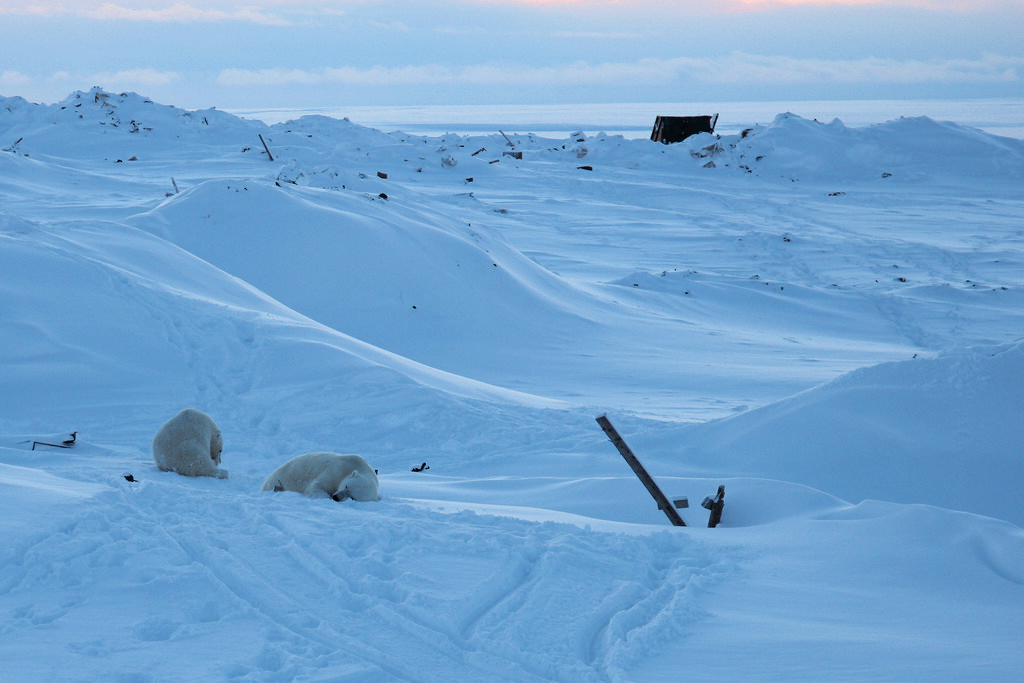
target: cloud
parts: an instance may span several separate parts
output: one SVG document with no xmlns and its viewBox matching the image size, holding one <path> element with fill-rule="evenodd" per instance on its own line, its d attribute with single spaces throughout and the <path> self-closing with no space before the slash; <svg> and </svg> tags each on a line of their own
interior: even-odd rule
<svg viewBox="0 0 1024 683">
<path fill-rule="evenodd" d="M 364 86 L 371 85 L 415 85 L 453 83 L 460 80 L 460 71 L 437 65 L 386 67 L 379 66 L 366 69 L 351 67 L 330 68 L 315 70 L 280 68 L 255 70 L 241 69 L 224 69 L 217 75 L 216 84 L 223 86 L 270 86 L 335 84 Z"/>
<path fill-rule="evenodd" d="M 180 23 L 238 21 L 280 26 L 289 25 L 289 21 L 279 14 L 268 11 L 259 6 L 230 2 L 222 4 L 226 7 L 216 8 L 206 4 L 201 7 L 183 2 L 166 3 L 136 2 L 113 3 L 79 2 L 64 0 L 36 0 L 32 2 L 5 2 L 0 5 L 0 15 L 49 16 L 74 16 L 98 20 L 120 20 L 162 23 Z"/>
<path fill-rule="evenodd" d="M 162 86 L 171 84 L 182 80 L 182 76 L 176 72 L 164 72 L 146 68 L 94 74 L 91 78 L 93 82 L 116 89 L 122 89 L 118 86 L 130 85 L 135 86 Z"/>
<path fill-rule="evenodd" d="M 737 11 L 749 11 L 770 10 L 789 7 L 866 7 L 873 6 L 890 9 L 900 7 L 932 11 L 975 11 L 1018 8 L 1020 0 L 717 0 L 710 2 L 701 0 L 468 0 L 469 4 L 516 6 L 535 9 L 554 8 L 579 9 L 593 9 L 608 8 L 628 14 L 633 10 L 648 13 L 655 12 L 661 15 L 669 13 L 677 16 L 697 13 L 729 13 Z"/>
<path fill-rule="evenodd" d="M 748 8 L 777 8 L 783 6 L 877 6 L 887 8 L 904 7 L 930 11 L 976 11 L 1004 7 L 1011 8 L 1016 0 L 726 0 L 730 4 L 737 5 Z"/>
<path fill-rule="evenodd" d="M 559 31 L 551 34 L 552 37 L 562 39 L 593 39 L 598 40 L 617 39 L 640 40 L 644 39 L 644 35 L 640 33 L 630 32 L 599 32 L 595 31 L 591 32 L 575 31 Z"/>
<path fill-rule="evenodd" d="M 84 90 L 97 85 L 111 91 L 137 91 L 149 94 L 150 90 L 163 88 L 188 81 L 182 73 L 171 71 L 160 71 L 149 68 L 139 68 L 102 72 L 74 72 L 62 70 L 45 75 L 30 75 L 15 71 L 0 71 L 0 93 L 5 89 L 17 88 L 24 97 L 39 97 L 53 101 L 61 99 L 68 89 L 79 89 Z"/>
<path fill-rule="evenodd" d="M 85 88 L 97 85 L 110 90 L 127 90 L 135 88 L 143 88 L 160 87 L 180 82 L 185 78 L 178 72 L 159 71 L 147 68 L 122 70 L 114 72 L 100 72 L 91 74 L 73 73 L 64 70 L 53 73 L 46 80 L 49 84 L 60 84 L 63 88 L 68 86 Z"/>
<path fill-rule="evenodd" d="M 7 70 L 9 71 L 0 71 L 0 87 L 20 87 L 28 84 L 32 82 L 32 79 L 20 72 Z"/>
<path fill-rule="evenodd" d="M 90 18 L 104 20 L 125 20 L 155 22 L 177 22 L 182 23 L 195 22 L 243 21 L 271 25 L 287 25 L 290 23 L 279 15 L 268 13 L 259 8 L 249 7 L 232 8 L 227 10 L 202 8 L 183 3 L 176 3 L 168 7 L 137 9 L 110 3 L 106 3 L 94 9 L 84 9 L 80 14 Z"/>
<path fill-rule="evenodd" d="M 644 59 L 632 62 L 613 62 L 594 64 L 582 61 L 547 67 L 499 64 L 482 64 L 454 67 L 437 64 L 363 68 L 345 67 L 310 70 L 281 68 L 260 70 L 228 69 L 221 71 L 215 82 L 223 86 L 341 85 L 356 86 L 401 86 L 455 84 L 470 86 L 499 84 L 508 86 L 597 85 L 644 84 L 656 85 L 684 81 L 730 84 L 752 83 L 785 85 L 834 84 L 1018 83 L 1024 68 L 1024 58 L 985 55 L 978 59 L 908 60 L 869 58 L 846 60 L 812 59 L 737 53 L 723 57 L 709 58 Z"/>
<path fill-rule="evenodd" d="M 320 16 L 345 14 L 345 6 L 373 6 L 373 0 L 214 0 L 193 4 L 168 0 L 120 0 L 116 2 L 98 2 L 94 0 L 0 0 L 0 15 L 69 15 L 149 21 L 206 21 L 243 20 L 277 24 L 285 21 L 283 14 Z M 1019 9 L 1021 0 L 714 0 L 577 0 L 437 0 L 435 5 L 439 18 L 473 5 L 517 7 L 527 12 L 542 12 L 547 9 L 563 8 L 569 10 L 608 10 L 625 16 L 643 14 L 691 16 L 695 13 L 715 13 L 773 9 L 802 6 L 873 6 L 885 8 L 906 7 L 932 11 L 974 11 Z M 415 0 L 399 0 L 387 4 L 389 13 L 401 12 L 403 5 L 416 6 Z"/>
<path fill-rule="evenodd" d="M 961 59 L 906 60 L 874 58 L 846 60 L 806 59 L 787 57 L 750 55 L 742 53 L 735 53 L 723 59 L 692 59 L 670 60 L 670 65 L 677 70 L 699 68 L 705 80 L 730 83 L 754 82 L 779 84 L 894 84 L 996 82 L 1017 82 L 1021 79 L 1018 70 L 1024 67 L 1024 58 L 987 55 L 975 60 Z"/>
</svg>

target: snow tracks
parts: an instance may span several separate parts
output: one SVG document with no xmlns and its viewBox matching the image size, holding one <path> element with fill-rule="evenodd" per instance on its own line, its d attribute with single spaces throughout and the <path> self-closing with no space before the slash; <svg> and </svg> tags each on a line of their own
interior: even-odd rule
<svg viewBox="0 0 1024 683">
<path fill-rule="evenodd" d="M 78 667 L 111 680 L 282 679 L 433 680 L 623 680 L 652 647 L 682 643 L 702 618 L 701 597 L 712 577 L 725 569 L 699 541 L 670 529 L 643 535 L 604 533 L 565 524 L 539 523 L 460 512 L 451 515 L 415 508 L 395 499 L 369 504 L 346 504 L 243 491 L 243 482 L 191 480 L 152 471 L 139 483 L 121 485 L 97 496 L 74 517 L 48 523 L 2 552 L 0 658 L 26 668 L 20 675 L 73 680 Z M 49 661 L 32 661 L 14 654 L 43 637 L 63 644 Z"/>
</svg>

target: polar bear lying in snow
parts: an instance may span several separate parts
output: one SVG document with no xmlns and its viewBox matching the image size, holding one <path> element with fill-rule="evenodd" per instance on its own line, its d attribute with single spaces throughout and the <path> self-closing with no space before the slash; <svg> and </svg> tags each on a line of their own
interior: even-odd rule
<svg viewBox="0 0 1024 683">
<path fill-rule="evenodd" d="M 219 468 L 223 443 L 221 431 L 211 417 L 200 411 L 189 408 L 180 412 L 161 426 L 153 440 L 152 449 L 154 460 L 161 471 L 173 471 L 186 476 L 210 476 L 220 478 L 228 478 L 228 471 Z"/>
<path fill-rule="evenodd" d="M 359 501 L 376 501 L 380 499 L 379 483 L 376 471 L 359 455 L 343 455 L 325 452 L 316 452 L 297 456 L 279 467 L 264 481 L 261 491 L 276 491 L 285 490 L 301 493 L 309 497 L 329 497 L 337 501 L 342 501 L 350 498 Z"/>
</svg>

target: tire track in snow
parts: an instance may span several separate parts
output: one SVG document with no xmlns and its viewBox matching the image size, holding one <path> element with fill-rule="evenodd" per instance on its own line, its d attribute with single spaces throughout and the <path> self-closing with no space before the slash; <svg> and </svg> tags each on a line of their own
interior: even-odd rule
<svg viewBox="0 0 1024 683">
<path fill-rule="evenodd" d="M 344 653 L 345 662 L 356 662 L 363 677 L 409 680 L 415 677 L 415 670 L 390 664 L 391 658 L 360 635 L 359 618 L 353 620 L 351 631 L 338 627 L 338 613 L 350 618 L 366 611 L 369 603 L 365 600 L 350 606 L 355 594 L 343 587 L 338 575 L 297 551 L 297 541 L 261 522 L 267 517 L 257 508 L 235 498 L 229 515 L 221 497 L 211 498 L 208 493 L 184 491 L 185 482 L 153 505 L 142 505 L 132 511 L 135 526 L 147 529 L 148 535 L 162 538 L 183 554 L 186 563 L 210 579 L 245 610 L 258 616 L 272 635 L 275 629 L 288 636 L 266 638 L 263 656 L 251 664 L 269 675 L 301 675 L 326 663 L 338 666 L 337 653 Z M 287 584 L 276 583 L 287 576 Z"/>
<path fill-rule="evenodd" d="M 358 579 L 345 576 L 332 568 L 338 559 L 325 550 L 339 533 L 333 530 L 315 542 L 295 547 L 304 558 L 346 581 L 350 590 L 361 596 L 371 596 L 367 608 L 376 622 L 386 624 L 403 649 L 411 649 L 421 653 L 422 665 L 417 674 L 418 680 L 432 678 L 428 671 L 437 670 L 436 680 L 447 681 L 453 668 L 462 676 L 470 676 L 488 680 L 528 681 L 535 677 L 522 662 L 501 655 L 486 647 L 466 649 L 466 640 L 445 616 L 453 606 L 464 602 L 459 585 L 452 594 L 433 595 L 427 598 L 418 589 L 430 582 L 430 569 L 438 570 L 436 559 L 430 562 L 422 561 L 424 547 L 432 549 L 451 546 L 453 533 L 468 545 L 473 544 L 479 530 L 474 523 L 469 529 L 447 527 L 439 534 L 431 520 L 397 519 L 393 513 L 404 516 L 403 509 L 379 511 L 357 522 L 358 527 L 345 527 L 341 533 L 374 538 L 373 544 L 355 543 L 344 550 Z M 267 516 L 267 523 L 276 528 L 286 537 L 292 536 L 280 523 L 278 516 Z M 462 557 L 447 554 L 446 561 L 454 565 L 462 565 Z M 383 523 L 378 519 L 382 513 L 386 517 Z M 549 680 L 543 676 L 536 676 L 537 680 Z"/>
<path fill-rule="evenodd" d="M 3 559 L 0 586 L 0 594 L 8 607 L 7 617 L 0 620 L 0 636 L 25 628 L 32 629 L 50 624 L 65 616 L 79 599 L 62 597 L 57 590 L 49 591 L 44 595 L 37 594 L 40 585 L 66 586 L 74 582 L 64 578 L 70 564 L 88 555 L 92 551 L 84 546 L 62 554 L 58 563 L 50 560 L 48 548 L 57 542 L 63 550 L 69 538 L 73 538 L 82 520 L 77 519 L 59 524 L 35 535 L 25 543 L 9 548 Z"/>
<path fill-rule="evenodd" d="M 453 672 L 489 680 L 531 680 L 517 663 L 481 651 L 467 657 L 461 643 L 453 643 L 440 622 L 417 618 L 406 603 L 407 595 L 396 583 L 399 576 L 390 565 L 396 546 L 404 546 L 408 534 L 419 536 L 422 525 L 397 535 L 390 531 L 403 523 L 375 513 L 367 517 L 361 508 L 301 499 L 279 501 L 265 494 L 269 507 L 249 506 L 241 523 L 259 528 L 258 541 L 239 548 L 231 534 L 225 534 L 226 544 L 201 530 L 170 534 L 183 551 L 244 607 L 289 635 L 288 657 L 301 663 L 316 659 L 331 661 L 339 652 L 350 653 L 375 679 L 382 676 L 402 680 L 450 680 Z M 417 664 L 397 668 L 387 662 L 408 660 L 399 653 L 412 649 L 420 653 Z M 287 509 L 289 503 L 323 518 L 300 518 Z M 339 536 L 349 536 L 350 548 L 338 543 Z M 388 637 L 382 637 L 381 624 L 387 624 Z"/>
<path fill-rule="evenodd" d="M 573 616 L 562 609 L 565 592 L 548 593 L 560 568 L 551 566 L 552 562 L 559 563 L 551 549 L 563 543 L 562 535 L 556 531 L 554 538 L 548 538 L 551 530 L 541 527 L 532 529 L 521 540 L 510 567 L 507 558 L 502 562 L 503 569 L 481 585 L 467 600 L 471 606 L 460 620 L 457 632 L 467 647 L 485 648 L 517 665 L 540 680 L 570 680 L 577 681 L 602 680 L 602 675 L 580 660 L 578 649 L 573 644 L 577 637 L 572 623 L 566 623 L 564 638 L 556 638 L 538 648 L 538 635 L 562 618 L 566 622 L 572 622 Z M 545 595 L 551 595 L 554 615 L 538 609 L 543 603 Z"/>
<path fill-rule="evenodd" d="M 519 664 L 540 678 L 559 680 L 610 680 L 615 671 L 645 655 L 639 647 L 684 637 L 703 616 L 698 602 L 706 587 L 728 563 L 714 559 L 700 544 L 683 535 L 650 538 L 562 531 L 543 525 L 534 527 L 516 544 L 517 556 L 466 599 L 471 605 L 459 624 L 458 632 L 470 647 L 487 647 Z M 551 624 L 561 624 L 554 632 Z"/>
<path fill-rule="evenodd" d="M 66 616 L 71 623 L 97 620 L 98 641 L 69 642 L 68 649 L 85 658 L 116 657 L 176 641 L 174 649 L 189 648 L 188 641 L 196 632 L 219 631 L 216 623 L 225 616 L 222 598 L 210 596 L 211 586 L 196 577 L 211 578 L 214 594 L 218 586 L 244 608 L 259 615 L 271 632 L 264 644 L 264 654 L 247 664 L 246 675 L 286 676 L 307 674 L 325 660 L 337 667 L 340 651 L 348 675 L 356 662 L 363 677 L 398 680 L 415 679 L 415 670 L 389 665 L 389 659 L 356 635 L 339 630 L 323 615 L 336 603 L 330 599 L 317 603 L 304 591 L 291 596 L 272 581 L 283 573 L 260 574 L 258 558 L 237 553 L 239 540 L 251 540 L 240 517 L 225 520 L 218 513 L 222 502 L 202 504 L 210 495 L 186 490 L 189 480 L 169 490 L 146 485 L 147 497 L 106 496 L 81 517 L 37 537 L 16 552 L 21 565 L 15 573 L 5 561 L 3 600 L 7 613 L 4 631 L 21 638 Z M 255 544 L 254 552 L 272 558 L 282 539 L 274 536 Z M 160 592 L 185 588 L 175 609 L 167 609 Z M 316 589 L 321 586 L 304 573 L 298 579 Z M 148 599 L 137 599 L 155 590 L 157 594 L 153 607 Z M 289 560 L 289 570 L 303 569 L 304 563 Z M 272 634 L 276 630 L 292 636 L 286 639 Z M 151 667 L 142 661 L 130 666 Z M 113 596 L 117 603 L 103 604 Z M 116 609 L 113 619 L 105 612 Z M 167 481 L 179 484 L 170 474 Z"/>
<path fill-rule="evenodd" d="M 514 560 L 511 565 L 500 574 L 493 577 L 477 590 L 469 601 L 471 606 L 462 619 L 457 629 L 458 635 L 465 641 L 471 640 L 483 621 L 503 603 L 512 601 L 515 595 L 524 589 L 530 581 L 538 556 L 535 551 L 523 551 Z"/>
<path fill-rule="evenodd" d="M 633 590 L 633 599 L 626 593 L 619 604 L 611 603 L 607 606 L 607 619 L 591 638 L 588 652 L 591 664 L 601 670 L 623 674 L 660 642 L 683 639 L 695 629 L 703 614 L 698 605 L 699 596 L 713 569 L 697 566 L 684 559 L 659 558 L 659 562 L 651 568 L 644 582 Z"/>
<path fill-rule="evenodd" d="M 319 644 L 320 649 L 311 651 L 307 645 L 304 651 L 292 653 L 306 661 L 315 661 L 317 657 L 343 650 L 347 656 L 359 661 L 365 666 L 365 674 L 385 674 L 397 680 L 409 680 L 415 677 L 415 670 L 391 665 L 386 654 L 369 643 L 334 628 L 329 620 L 318 619 L 308 616 L 309 609 L 317 607 L 297 600 L 288 593 L 248 568 L 238 567 L 237 558 L 226 553 L 220 556 L 205 543 L 167 533 L 170 538 L 228 592 L 244 605 L 273 625 L 293 635 L 302 644 Z"/>
</svg>

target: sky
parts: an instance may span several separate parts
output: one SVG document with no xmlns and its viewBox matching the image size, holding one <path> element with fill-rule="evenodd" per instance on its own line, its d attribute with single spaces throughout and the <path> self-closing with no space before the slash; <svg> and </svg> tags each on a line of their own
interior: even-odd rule
<svg viewBox="0 0 1024 683">
<path fill-rule="evenodd" d="M 133 91 L 161 102 L 189 108 L 253 109 L 355 105 L 535 104 L 883 99 L 1024 98 L 1024 0 L 239 0 L 176 1 L 0 0 L 0 95 L 57 103 L 75 91 L 100 86 L 112 92 Z"/>
</svg>

